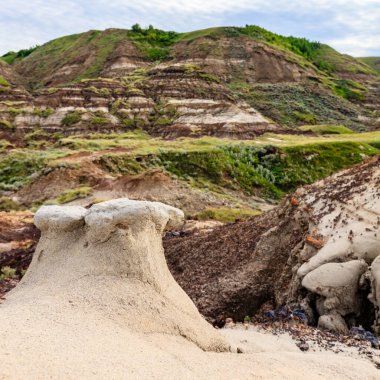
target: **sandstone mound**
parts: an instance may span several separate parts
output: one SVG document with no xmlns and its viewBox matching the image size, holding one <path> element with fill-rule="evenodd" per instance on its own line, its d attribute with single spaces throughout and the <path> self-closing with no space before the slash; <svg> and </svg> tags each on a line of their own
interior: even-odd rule
<svg viewBox="0 0 380 380">
<path fill-rule="evenodd" d="M 278 338 L 231 331 L 222 333 L 236 344 L 243 345 L 244 355 L 231 353 L 229 343 L 203 320 L 193 304 L 171 276 L 166 265 L 161 244 L 161 235 L 166 226 L 172 227 L 181 223 L 183 216 L 181 211 L 161 203 L 142 202 L 123 199 L 98 204 L 88 209 L 75 206 L 44 206 L 36 213 L 35 222 L 42 233 L 32 264 L 21 282 L 0 306 L 0 379 L 163 379 L 268 379 L 305 379 L 341 378 L 354 380 L 359 374 L 369 379 L 375 379 L 378 371 L 368 362 L 343 356 L 337 364 L 335 354 L 323 353 L 300 353 L 292 341 L 284 341 L 277 346 Z M 321 373 L 320 362 L 327 366 Z"/>
<path fill-rule="evenodd" d="M 199 314 L 195 306 L 171 276 L 166 264 L 161 241 L 161 234 L 167 226 L 177 226 L 182 223 L 183 213 L 178 209 L 159 203 L 141 202 L 121 199 L 101 203 L 93 206 L 88 210 L 78 206 L 44 206 L 35 214 L 35 224 L 41 231 L 42 235 L 30 267 L 22 281 L 9 298 L 9 302 L 31 302 L 34 306 L 59 299 L 61 304 L 78 304 L 87 305 L 89 311 L 114 315 L 115 322 L 124 324 L 134 331 L 149 333 L 161 333 L 179 335 L 185 337 L 205 350 L 228 351 L 228 345 Z"/>
<path fill-rule="evenodd" d="M 169 264 L 176 279 L 198 306 L 201 312 L 211 319 L 221 314 L 241 319 L 256 312 L 265 301 L 272 301 L 277 307 L 287 303 L 300 303 L 309 315 L 309 320 L 324 326 L 340 331 L 347 331 L 347 326 L 362 324 L 367 328 L 377 329 L 379 325 L 380 291 L 379 257 L 380 253 L 380 157 L 376 156 L 365 163 L 339 173 L 327 179 L 301 189 L 274 210 L 244 222 L 228 225 L 201 236 L 168 239 L 165 244 Z M 373 304 L 368 301 L 368 295 Z"/>
</svg>

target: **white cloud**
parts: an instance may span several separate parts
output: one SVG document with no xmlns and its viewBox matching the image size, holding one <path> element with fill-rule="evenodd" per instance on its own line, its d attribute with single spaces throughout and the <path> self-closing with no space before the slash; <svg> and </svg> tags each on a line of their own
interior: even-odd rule
<svg viewBox="0 0 380 380">
<path fill-rule="evenodd" d="M 0 52 L 19 49 L 42 43 L 59 36 L 94 29 L 103 29 L 109 27 L 120 27 L 127 28 L 135 22 L 145 25 L 152 24 L 160 28 L 187 31 L 212 26 L 236 24 L 240 18 L 260 24 L 286 34 L 286 30 L 282 31 L 281 26 L 293 22 L 291 30 L 295 30 L 300 37 L 309 30 L 313 30 L 316 39 L 332 44 L 336 48 L 352 54 L 365 54 L 375 51 L 380 52 L 379 38 L 380 34 L 380 0 L 302 0 L 139 0 L 60 0 L 0 0 Z"/>
</svg>

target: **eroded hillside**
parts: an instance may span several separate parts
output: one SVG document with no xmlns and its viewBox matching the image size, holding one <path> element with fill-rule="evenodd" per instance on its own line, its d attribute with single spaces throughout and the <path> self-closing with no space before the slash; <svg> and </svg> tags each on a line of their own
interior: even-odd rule
<svg viewBox="0 0 380 380">
<path fill-rule="evenodd" d="M 283 37 L 253 26 L 242 28 L 214 28 L 183 34 L 161 31 L 154 28 L 142 29 L 136 26 L 131 30 L 111 29 L 63 37 L 31 50 L 8 54 L 3 57 L 11 65 L 2 65 L 4 71 L 14 79 L 15 86 L 2 86 L 1 122 L 3 127 L 14 128 L 24 133 L 40 128 L 48 132 L 58 131 L 64 134 L 84 134 L 95 131 L 106 133 L 141 128 L 151 134 L 167 137 L 210 135 L 237 138 L 253 138 L 267 131 L 281 132 L 305 124 L 339 124 L 357 130 L 376 129 L 378 125 L 378 76 L 375 70 L 354 58 L 340 54 L 326 45 L 290 37 Z M 29 96 L 23 91 L 28 88 Z"/>
</svg>

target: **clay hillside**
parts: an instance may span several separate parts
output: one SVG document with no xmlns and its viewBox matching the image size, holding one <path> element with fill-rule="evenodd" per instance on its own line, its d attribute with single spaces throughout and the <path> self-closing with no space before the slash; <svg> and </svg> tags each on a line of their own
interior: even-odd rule
<svg viewBox="0 0 380 380">
<path fill-rule="evenodd" d="M 282 131 L 306 124 L 341 124 L 358 131 L 378 129 L 379 125 L 377 119 L 379 78 L 375 63 L 367 60 L 368 65 L 349 56 L 340 54 L 329 46 L 301 38 L 284 37 L 255 26 L 213 28 L 182 34 L 149 28 L 143 29 L 136 25 L 131 30 L 113 29 L 89 32 L 59 38 L 39 47 L 5 54 L 2 58 L 7 64 L 1 71 L 1 100 L 8 102 L 1 107 L 3 122 L 28 133 L 39 127 L 50 133 L 60 132 L 66 135 L 92 131 L 103 132 L 140 128 L 153 135 L 170 137 L 207 135 L 251 138 L 267 131 Z M 25 89 L 28 94 L 20 95 Z"/>
</svg>

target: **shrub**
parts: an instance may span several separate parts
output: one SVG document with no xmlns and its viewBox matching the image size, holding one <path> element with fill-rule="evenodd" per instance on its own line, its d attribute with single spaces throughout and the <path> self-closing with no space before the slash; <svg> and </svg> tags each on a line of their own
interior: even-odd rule
<svg viewBox="0 0 380 380">
<path fill-rule="evenodd" d="M 20 205 L 18 203 L 7 197 L 3 196 L 4 197 L 0 197 L 0 211 L 16 211 L 20 209 Z"/>
<path fill-rule="evenodd" d="M 54 109 L 48 107 L 48 108 L 41 109 L 39 108 L 35 108 L 33 112 L 36 115 L 43 118 L 47 118 L 48 117 L 54 113 Z"/>
<path fill-rule="evenodd" d="M 0 273 L 0 281 L 7 279 L 10 279 L 15 277 L 16 275 L 16 270 L 8 266 L 5 266 L 1 268 Z"/>
<path fill-rule="evenodd" d="M 70 126 L 75 124 L 81 121 L 82 117 L 80 112 L 78 111 L 71 111 L 62 119 L 61 123 L 65 126 Z"/>
</svg>

